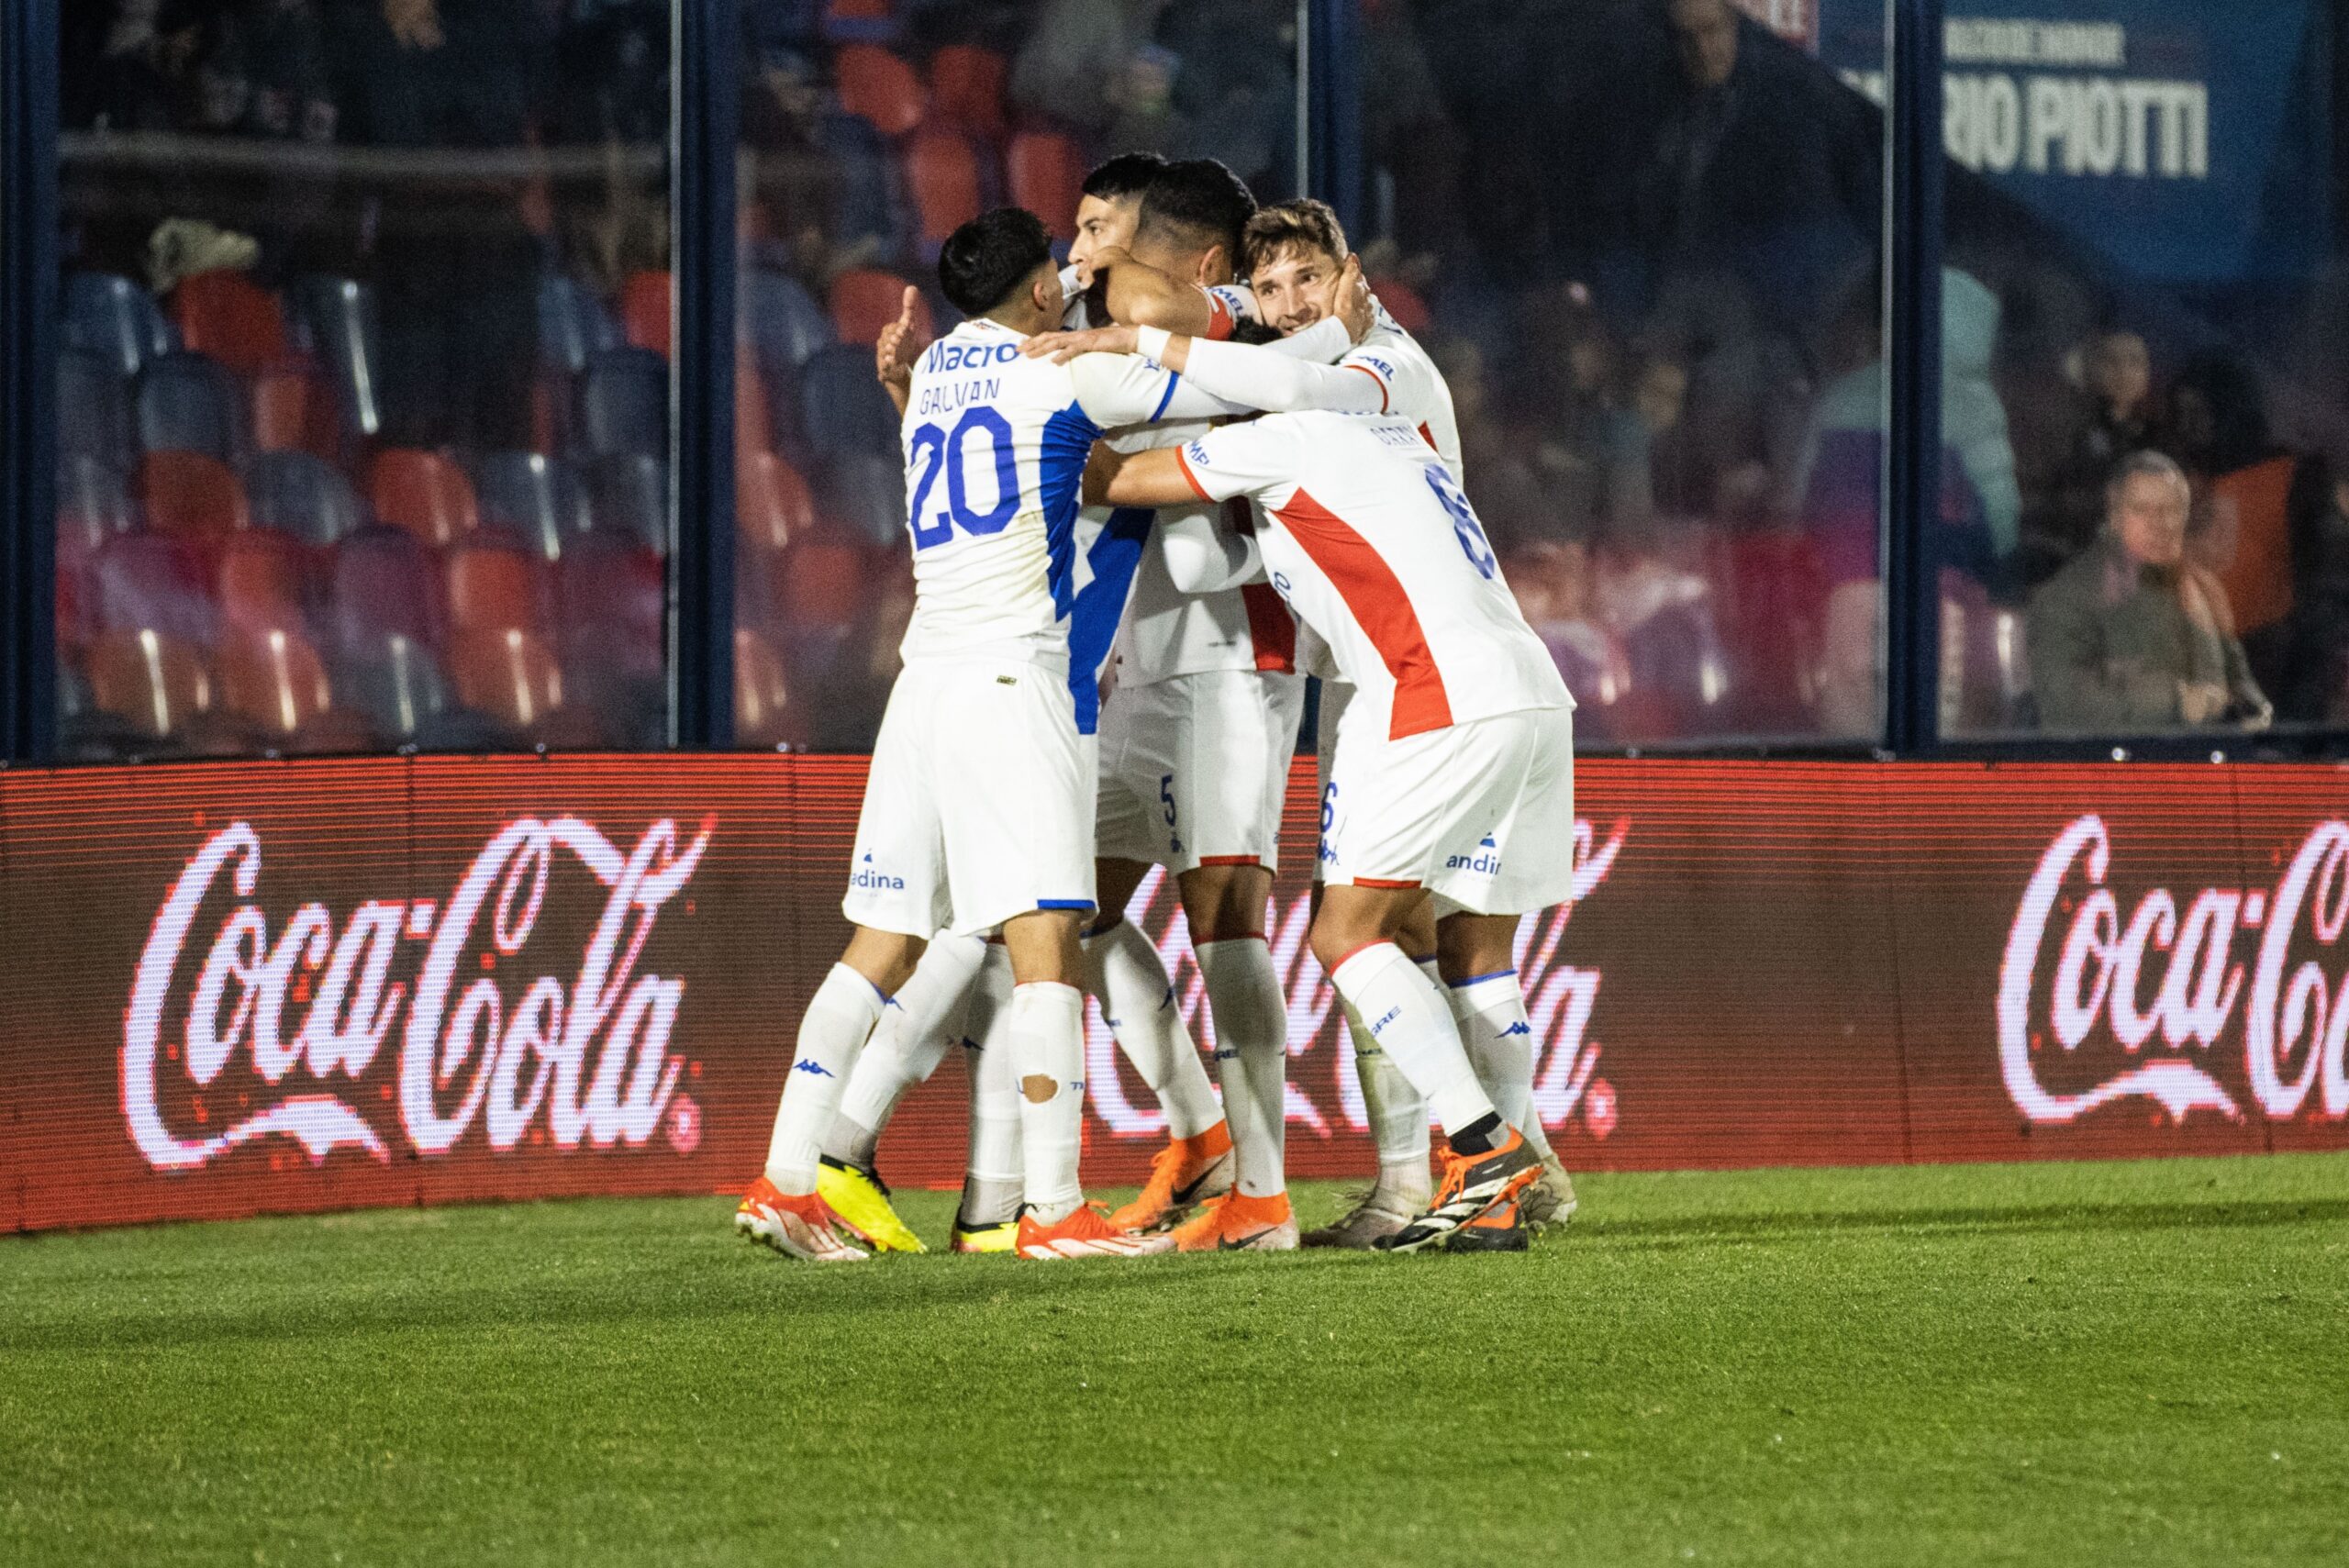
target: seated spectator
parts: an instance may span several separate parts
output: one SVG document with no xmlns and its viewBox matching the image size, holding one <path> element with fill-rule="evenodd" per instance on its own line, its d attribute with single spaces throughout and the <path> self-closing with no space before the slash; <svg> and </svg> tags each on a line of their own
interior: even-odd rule
<svg viewBox="0 0 2349 1568">
<path fill-rule="evenodd" d="M 2052 472 L 2037 474 L 2026 512 L 2018 575 L 2029 586 L 2045 579 L 2092 544 L 2104 521 L 2104 485 L 2114 466 L 2124 455 L 2145 447 L 2151 439 L 2151 359 L 2145 340 L 2133 331 L 2115 329 L 2095 333 L 2076 353 L 2077 387 L 2064 386 L 2070 399 L 2065 412 L 2073 422 Z"/>
<path fill-rule="evenodd" d="M 2181 728 L 2264 728 L 2272 712 L 2246 662 L 2224 588 L 2213 573 L 2188 560 L 2185 543 L 2192 491 L 2184 471 L 2167 456 L 2147 450 L 2122 461 L 2107 488 L 2107 524 L 2097 543 L 2033 594 L 2028 613 L 2028 639 L 2042 723 L 2050 731 L 2112 735 Z"/>
</svg>

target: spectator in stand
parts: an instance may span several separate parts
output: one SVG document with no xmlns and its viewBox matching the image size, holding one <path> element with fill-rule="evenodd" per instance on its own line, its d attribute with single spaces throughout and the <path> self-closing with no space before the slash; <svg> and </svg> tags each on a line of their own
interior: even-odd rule
<svg viewBox="0 0 2349 1568">
<path fill-rule="evenodd" d="M 2297 581 L 2311 568 L 2332 489 L 2321 462 L 2304 462 L 2271 438 L 2263 389 L 2252 366 L 2235 355 L 2220 350 L 2199 356 L 2184 366 L 2169 391 L 2161 438 L 2194 483 L 2197 506 L 2190 554 L 2222 584 L 2252 668 L 2263 688 L 2293 697 L 2300 622 Z M 2287 714 L 2299 717 L 2293 700 Z"/>
<path fill-rule="evenodd" d="M 1631 178 L 1630 207 L 1634 236 L 1647 255 L 1652 289 L 1680 272 L 1729 272 L 1742 280 L 1753 299 L 1789 319 L 1799 320 L 1879 247 L 1880 191 L 1877 112 L 1821 67 L 1722 0 L 1655 0 L 1673 38 L 1677 66 L 1669 100 Z"/>
<path fill-rule="evenodd" d="M 1188 128 L 1184 141 L 1169 150 L 1172 156 L 1216 159 L 1261 192 L 1295 188 L 1296 96 L 1296 7 L 1286 0 L 1191 0 L 1163 12 L 1155 39 L 1182 61 L 1174 79 L 1173 106 Z"/>
<path fill-rule="evenodd" d="M 2243 655 L 2225 589 L 2215 575 L 2188 559 L 2185 539 L 2193 494 L 2185 472 L 2167 456 L 2147 450 L 2123 460 L 2109 483 L 2106 528 L 2095 545 L 2035 592 L 2029 606 L 2028 636 L 2042 726 L 2050 731 L 2113 736 L 2181 728 L 2265 728 L 2273 713 Z"/>
<path fill-rule="evenodd" d="M 378 294 L 384 363 L 384 439 L 395 446 L 527 449 L 532 444 L 532 384 L 536 366 L 539 240 L 523 217 L 523 182 L 457 168 L 428 196 L 413 185 L 362 196 L 361 233 L 373 236 L 372 267 Z M 340 0 L 331 34 L 339 46 L 337 92 L 347 141 L 358 146 L 463 153 L 521 150 L 533 141 L 551 60 L 535 0 Z"/>
<path fill-rule="evenodd" d="M 1631 383 L 1627 405 L 1616 409 L 1608 422 L 1603 524 L 1608 530 L 1643 533 L 1661 517 L 1682 518 L 1702 517 L 1707 510 L 1704 478 L 1683 420 L 1688 388 L 1687 366 L 1666 354 L 1644 355 Z"/>
<path fill-rule="evenodd" d="M 1015 106 L 1066 126 L 1092 143 L 1100 143 L 1122 107 L 1114 95 L 1136 51 L 1150 41 L 1169 0 L 1045 0 L 1014 62 L 1008 91 Z"/>
<path fill-rule="evenodd" d="M 1795 483 L 1803 523 L 1817 545 L 1829 585 L 1820 699 L 1821 726 L 1831 735 L 1860 736 L 1876 732 L 1881 706 L 1878 622 L 1882 587 L 1878 559 L 1887 369 L 1878 348 L 1876 357 L 1830 384 L 1820 398 L 1808 450 Z M 1943 274 L 1943 486 L 1941 525 L 1929 541 L 1940 566 L 1966 573 L 1989 586 L 1999 581 L 2018 541 L 2021 498 L 2004 409 L 1988 377 L 2000 317 L 1998 297 L 1967 273 L 1946 268 Z M 1873 337 L 1879 329 L 1875 292 L 1854 294 L 1846 322 L 1860 337 Z"/>
<path fill-rule="evenodd" d="M 2025 584 L 2041 582 L 2092 543 L 2104 520 L 2104 486 L 2116 462 L 2128 453 L 2145 448 L 2151 438 L 2151 357 L 2143 339 L 2132 331 L 2115 329 L 2096 333 L 2079 351 L 2077 371 L 2085 403 L 2060 468 L 2048 488 L 2027 507 L 2020 574 Z"/>
<path fill-rule="evenodd" d="M 1530 625 L 1544 641 L 1561 673 L 1585 712 L 1600 722 L 1598 730 L 1584 725 L 1585 735 L 1593 740 L 1610 739 L 1603 718 L 1628 685 L 1628 660 L 1620 639 L 1600 619 L 1597 611 L 1596 570 L 1589 548 L 1576 539 L 1539 545 L 1510 559 L 1506 575 Z"/>
</svg>

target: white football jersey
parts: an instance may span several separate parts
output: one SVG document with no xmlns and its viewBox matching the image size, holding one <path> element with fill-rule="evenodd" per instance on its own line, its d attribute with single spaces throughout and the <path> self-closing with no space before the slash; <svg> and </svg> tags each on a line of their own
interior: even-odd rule
<svg viewBox="0 0 2349 1568">
<path fill-rule="evenodd" d="M 1203 502 L 1250 496 L 1260 509 L 1259 543 L 1271 584 L 1297 617 L 1327 643 L 1342 677 L 1358 688 L 1348 719 L 1396 740 L 1501 713 L 1574 706 L 1544 644 L 1526 623 L 1458 481 L 1408 417 L 1307 411 L 1211 429 L 1179 450 L 1178 461 Z"/>
<path fill-rule="evenodd" d="M 1172 416 L 1200 417 L 1225 406 L 1181 386 L 1181 378 L 1135 356 L 1085 355 L 1065 366 L 1021 355 L 1022 335 L 982 317 L 963 323 L 925 350 L 914 368 L 902 434 L 917 598 L 902 652 L 908 661 L 963 655 L 1012 656 L 1066 669 L 1083 732 L 1094 728 L 1100 665 L 1109 652 L 1152 521 L 1148 510 L 1080 512 L 1081 480 L 1094 441 L 1104 430 Z"/>
</svg>

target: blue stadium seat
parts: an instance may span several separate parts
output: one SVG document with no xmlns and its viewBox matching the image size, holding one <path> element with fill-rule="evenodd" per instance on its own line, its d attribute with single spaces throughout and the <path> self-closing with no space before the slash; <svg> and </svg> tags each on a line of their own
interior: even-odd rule
<svg viewBox="0 0 2349 1568">
<path fill-rule="evenodd" d="M 88 560 L 114 537 L 138 529 L 138 512 L 123 473 L 106 461 L 86 453 L 61 452 L 57 483 L 58 550 L 61 559 Z"/>
<path fill-rule="evenodd" d="M 195 451 L 235 466 L 246 448 L 242 389 L 227 368 L 200 354 L 180 350 L 151 361 L 140 379 L 137 402 L 139 443 L 148 451 Z"/>
<path fill-rule="evenodd" d="M 843 452 L 857 451 L 889 457 L 898 451 L 899 420 L 886 393 L 875 381 L 871 350 L 850 345 L 835 345 L 814 355 L 803 371 L 798 391 L 803 415 L 802 427 L 811 456 L 823 461 Z"/>
<path fill-rule="evenodd" d="M 345 436 L 361 441 L 379 436 L 384 427 L 380 394 L 384 367 L 375 297 L 367 284 L 347 278 L 314 274 L 299 281 L 293 291 L 297 341 L 313 355 L 335 387 Z"/>
<path fill-rule="evenodd" d="M 906 529 L 907 495 L 904 466 L 896 461 L 862 450 L 837 453 L 823 467 L 818 490 L 818 512 L 861 543 L 887 545 L 899 541 Z"/>
<path fill-rule="evenodd" d="M 618 326 L 600 300 L 575 281 L 560 273 L 547 273 L 540 280 L 538 299 L 540 362 L 548 368 L 574 375 L 583 372 L 595 355 L 621 346 L 624 339 Z"/>
<path fill-rule="evenodd" d="M 669 449 L 668 396 L 669 366 L 660 354 L 644 349 L 618 348 L 593 354 L 578 382 L 573 440 L 582 456 L 592 458 L 623 455 L 666 456 Z"/>
<path fill-rule="evenodd" d="M 312 545 L 331 545 L 359 531 L 369 520 L 369 511 L 342 473 L 315 455 L 298 451 L 260 453 L 246 466 L 245 482 L 253 521 L 259 527 L 277 529 Z"/>
<path fill-rule="evenodd" d="M 475 486 L 484 525 L 509 529 L 528 541 L 532 551 L 550 561 L 558 561 L 576 541 L 595 530 L 596 521 L 577 475 L 561 460 L 532 452 L 506 451 L 489 454 L 477 464 Z"/>
<path fill-rule="evenodd" d="M 137 376 L 151 360 L 179 349 L 177 331 L 147 291 L 129 279 L 108 273 L 75 272 L 66 278 L 62 339 L 66 346 L 98 353 L 122 376 Z"/>
<path fill-rule="evenodd" d="M 590 479 L 595 536 L 607 543 L 640 546 L 664 553 L 668 548 L 670 478 L 666 461 L 640 454 L 611 457 L 597 464 Z"/>
<path fill-rule="evenodd" d="M 912 243 L 912 218 L 900 172 L 884 137 L 871 123 L 855 116 L 837 112 L 825 115 L 818 122 L 816 141 L 835 168 L 832 240 L 843 250 L 867 239 L 874 244 L 872 264 L 892 265 L 909 252 Z"/>
<path fill-rule="evenodd" d="M 772 270 L 757 269 L 743 273 L 741 306 L 746 330 L 762 373 L 770 379 L 794 375 L 814 354 L 836 341 L 829 315 L 796 278 Z"/>
<path fill-rule="evenodd" d="M 57 371 L 57 438 L 61 454 L 91 456 L 117 468 L 126 464 L 135 450 L 128 383 L 110 360 L 93 350 L 69 346 L 59 350 Z"/>
</svg>

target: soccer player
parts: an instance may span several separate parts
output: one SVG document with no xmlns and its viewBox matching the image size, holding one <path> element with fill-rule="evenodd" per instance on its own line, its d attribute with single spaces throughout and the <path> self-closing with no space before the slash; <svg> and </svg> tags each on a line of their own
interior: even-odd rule
<svg viewBox="0 0 2349 1568">
<path fill-rule="evenodd" d="M 1063 367 L 1019 354 L 1021 340 L 1063 321 L 1065 301 L 1047 235 L 1033 214 L 1005 207 L 962 226 L 942 248 L 939 278 L 950 302 L 972 317 L 925 351 L 911 375 L 904 435 L 917 596 L 900 673 L 876 740 L 843 908 L 856 930 L 803 1017 L 763 1173 L 739 1206 L 737 1226 L 793 1256 L 833 1262 L 869 1255 L 841 1237 L 817 1187 L 822 1140 L 840 1105 L 841 1084 L 895 991 L 910 980 L 929 939 L 941 929 L 966 935 L 1000 928 L 1016 984 L 1004 1029 L 1019 1078 L 1023 1198 L 1015 1249 L 1023 1257 L 1130 1256 L 1167 1249 L 1172 1240 L 1117 1231 L 1084 1202 L 1077 1167 L 1084 1095 L 1080 933 L 1095 905 L 1092 890 L 1091 681 L 1071 679 L 1090 639 L 1106 648 L 1125 594 L 1089 592 L 1113 562 L 1076 545 L 1079 482 L 1096 437 L 1165 411 L 1177 393 L 1176 379 L 1134 358 L 1092 355 Z"/>
<path fill-rule="evenodd" d="M 1445 963 L 1508 971 L 1519 917 L 1570 895 L 1573 844 L 1571 698 L 1510 595 L 1475 514 L 1439 455 L 1408 418 L 1304 411 L 1217 428 L 1184 448 L 1134 454 L 1098 450 L 1087 493 L 1112 505 L 1168 505 L 1186 492 L 1208 503 L 1248 496 L 1257 504 L 1262 562 L 1275 588 L 1324 642 L 1355 693 L 1341 726 L 1325 807 L 1326 893 L 1310 940 L 1336 989 L 1431 1106 L 1448 1136 L 1444 1177 L 1430 1206 L 1378 1245 L 1385 1251 L 1417 1251 L 1520 1196 L 1542 1173 L 1539 1152 L 1497 1109 L 1464 1048 L 1454 1006 L 1396 941 L 1420 904 L 1433 899 Z"/>
<path fill-rule="evenodd" d="M 1310 408 L 1399 415 L 1410 421 L 1456 476 L 1462 472 L 1457 426 L 1448 388 L 1427 351 L 1382 308 L 1336 365 L 1276 354 L 1241 342 L 1185 339 L 1150 327 L 1055 335 L 1031 342 L 1027 350 L 1065 360 L 1082 351 L 1141 352 L 1182 369 L 1194 387 L 1238 404 L 1275 412 Z M 1530 1026 L 1524 1026 L 1512 956 L 1494 968 L 1489 951 L 1474 958 L 1456 950 L 1447 965 L 1424 904 L 1398 939 L 1420 967 L 1442 979 L 1480 1073 L 1493 1082 L 1503 1110 L 1534 1144 L 1544 1161 L 1544 1180 L 1527 1194 L 1522 1218 L 1537 1225 L 1573 1212 L 1572 1183 L 1552 1151 L 1531 1103 L 1533 1058 Z M 1241 242 L 1255 312 L 1286 335 L 1311 329 L 1365 294 L 1359 267 L 1333 210 L 1317 199 L 1303 198 L 1265 206 L 1250 220 Z M 1402 1228 L 1429 1198 L 1427 1109 L 1351 1015 L 1358 1075 L 1379 1151 L 1378 1180 L 1352 1213 L 1306 1238 L 1307 1244 L 1364 1247 Z M 1135 280 L 1135 268 L 1111 253 L 1107 263 L 1128 272 L 1125 306 L 1150 315 L 1217 326 L 1215 313 L 1170 286 Z M 1308 634 L 1302 658 L 1324 680 L 1319 715 L 1324 789 L 1335 735 L 1353 690 L 1327 665 L 1314 663 L 1314 639 Z M 1520 1214 L 1513 1207 L 1485 1218 L 1452 1245 L 1516 1250 L 1526 1244 Z M 1170 532 L 1170 549 L 1187 543 Z"/>
</svg>

